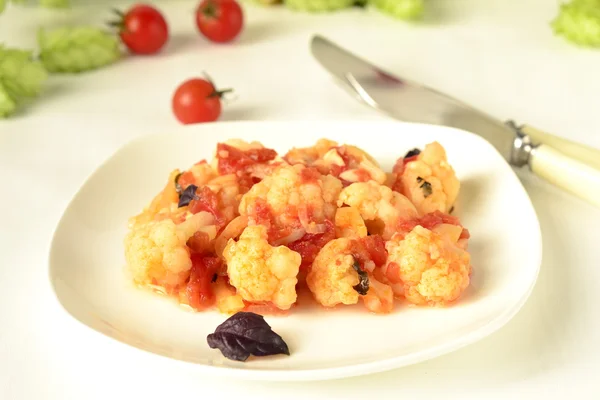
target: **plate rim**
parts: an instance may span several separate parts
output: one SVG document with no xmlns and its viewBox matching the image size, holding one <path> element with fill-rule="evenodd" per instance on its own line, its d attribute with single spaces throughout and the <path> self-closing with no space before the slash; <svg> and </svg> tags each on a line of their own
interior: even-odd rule
<svg viewBox="0 0 600 400">
<path fill-rule="evenodd" d="M 512 307 L 505 310 L 486 324 L 453 340 L 409 354 L 371 361 L 340 366 L 294 370 L 278 369 L 248 369 L 206 364 L 174 358 L 123 342 L 86 324 L 70 312 L 60 300 L 52 270 L 52 260 L 55 249 L 55 243 L 59 229 L 64 222 L 67 213 L 83 188 L 119 153 L 141 142 L 174 135 L 190 135 L 194 129 L 208 129 L 218 123 L 219 126 L 227 125 L 232 127 L 270 125 L 338 125 L 355 124 L 368 126 L 375 125 L 397 125 L 401 129 L 410 129 L 411 126 L 446 131 L 454 131 L 478 141 L 497 153 L 506 161 L 505 157 L 487 141 L 477 134 L 457 128 L 439 125 L 389 120 L 333 119 L 335 120 L 271 120 L 259 121 L 253 120 L 219 121 L 196 125 L 190 125 L 174 127 L 167 132 L 156 132 L 139 135 L 120 145 L 107 157 L 98 164 L 79 185 L 61 212 L 61 216 L 51 234 L 47 258 L 48 267 L 47 276 L 51 289 L 53 299 L 68 317 L 79 325 L 83 334 L 93 332 L 93 336 L 108 338 L 113 345 L 122 346 L 123 351 L 131 352 L 132 358 L 146 354 L 158 367 L 166 361 L 173 367 L 185 368 L 214 377 L 227 377 L 255 381 L 279 381 L 283 382 L 302 381 L 319 381 L 368 375 L 413 365 L 451 353 L 483 339 L 499 330 L 517 314 L 528 300 L 537 283 L 542 264 L 543 242 L 539 220 L 529 195 L 518 176 L 510 165 L 505 163 L 525 196 L 525 203 L 534 217 L 535 227 L 535 249 L 537 253 L 535 259 L 535 274 L 528 288 Z"/>
</svg>

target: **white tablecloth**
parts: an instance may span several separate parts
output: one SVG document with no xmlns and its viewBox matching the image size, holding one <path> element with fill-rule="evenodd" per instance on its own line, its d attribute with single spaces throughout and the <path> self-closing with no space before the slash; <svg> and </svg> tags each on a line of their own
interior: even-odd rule
<svg viewBox="0 0 600 400">
<path fill-rule="evenodd" d="M 134 399 L 217 398 L 227 394 L 246 399 L 349 399 L 376 395 L 382 398 L 428 399 L 527 399 L 600 398 L 600 289 L 600 260 L 597 231 L 600 224 L 600 211 L 520 172 L 540 219 L 544 243 L 543 265 L 536 288 L 520 313 L 501 330 L 478 343 L 438 359 L 381 374 L 336 381 L 308 383 L 263 383 L 211 381 L 187 369 L 163 369 L 141 352 L 121 352 L 123 348 L 75 323 L 57 304 L 48 281 L 47 255 L 52 232 L 65 206 L 87 176 L 118 147 L 137 136 L 171 129 L 178 125 L 170 111 L 171 94 L 179 82 L 206 70 L 221 87 L 234 87 L 238 99 L 225 106 L 222 120 L 359 119 L 386 118 L 352 100 L 310 56 L 308 45 L 311 34 L 321 33 L 392 71 L 450 93 L 500 117 L 524 122 L 600 148 L 600 78 L 600 51 L 578 49 L 553 36 L 547 22 L 556 14 L 557 3 L 549 0 L 507 1 L 429 0 L 436 9 L 424 24 L 413 25 L 395 21 L 374 11 L 355 9 L 328 15 L 295 14 L 281 8 L 265 9 L 246 3 L 246 29 L 236 44 L 213 46 L 195 34 L 192 1 L 160 1 L 174 34 L 169 46 L 160 56 L 128 58 L 109 68 L 78 76 L 52 77 L 46 94 L 20 115 L 0 122 L 0 179 L 2 183 L 0 235 L 0 399 Z M 37 27 L 66 23 L 101 23 L 109 17 L 108 7 L 91 5 L 61 12 L 13 7 L 0 16 L 0 41 L 15 46 L 34 46 Z"/>
</svg>

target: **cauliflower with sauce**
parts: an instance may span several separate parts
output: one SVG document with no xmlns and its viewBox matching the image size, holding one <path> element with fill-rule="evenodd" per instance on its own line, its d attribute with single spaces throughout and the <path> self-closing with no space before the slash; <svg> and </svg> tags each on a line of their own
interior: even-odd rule
<svg viewBox="0 0 600 400">
<path fill-rule="evenodd" d="M 359 299 L 359 294 L 353 287 L 359 284 L 360 281 L 358 273 L 353 267 L 355 260 L 351 252 L 351 239 L 345 238 L 340 238 L 329 242 L 320 250 L 313 263 L 311 269 L 306 278 L 308 286 L 316 300 L 322 305 L 326 307 L 332 307 L 338 304 L 356 304 Z"/>
<path fill-rule="evenodd" d="M 366 226 L 358 210 L 353 207 L 342 207 L 337 209 L 335 216 L 335 223 L 336 235 L 338 238 L 343 237 L 353 238 L 358 237 L 356 238 L 366 237 L 368 233 Z"/>
<path fill-rule="evenodd" d="M 363 150 L 355 146 L 347 145 L 339 145 L 335 142 L 325 139 L 320 139 L 313 147 L 303 148 L 294 148 L 287 153 L 284 158 L 289 164 L 302 164 L 311 167 L 315 167 L 323 174 L 331 174 L 347 182 L 362 182 L 370 180 L 374 180 L 379 183 L 384 183 L 386 179 L 386 175 L 381 169 L 379 164 L 373 157 Z"/>
<path fill-rule="evenodd" d="M 165 219 L 132 225 L 125 239 L 125 255 L 129 269 L 133 277 L 134 282 L 141 285 L 154 285 L 161 286 L 168 291 L 184 283 L 188 277 L 192 264 L 186 242 L 197 232 L 210 227 L 213 222 L 213 216 L 207 213 L 203 212 L 191 216 L 181 224 L 176 224 L 170 219 Z"/>
<path fill-rule="evenodd" d="M 376 280 L 372 274 L 366 272 L 354 255 L 357 243 L 354 239 L 346 238 L 338 238 L 326 244 L 317 255 L 306 278 L 307 285 L 318 303 L 326 307 L 331 307 L 341 304 L 356 304 L 361 299 L 368 310 L 377 313 L 386 313 L 391 311 L 393 307 L 393 292 L 389 286 Z"/>
<path fill-rule="evenodd" d="M 246 301 L 255 302 L 271 302 L 280 309 L 285 310 L 290 308 L 295 302 L 297 297 L 296 290 L 297 277 L 301 261 L 301 255 L 284 246 L 272 247 L 267 240 L 267 228 L 260 225 L 246 227 L 237 242 L 231 238 L 223 252 L 227 265 L 227 271 L 231 285 L 237 289 L 237 293 Z"/>
<path fill-rule="evenodd" d="M 419 225 L 415 227 L 404 237 L 400 234 L 396 235 L 385 244 L 388 252 L 388 259 L 386 264 L 383 268 L 383 274 L 393 283 L 400 283 L 403 287 L 404 296 L 409 302 L 420 305 L 442 305 L 450 303 L 459 298 L 469 285 L 471 268 L 469 253 L 458 244 L 459 238 L 462 228 L 449 226 L 442 224 L 430 230 Z"/>
<path fill-rule="evenodd" d="M 417 211 L 412 203 L 403 195 L 373 181 L 354 183 L 343 189 L 338 199 L 338 206 L 347 205 L 356 208 L 365 222 L 370 234 L 381 234 L 385 240 L 390 239 L 397 229 L 397 225 L 404 220 L 410 219 L 418 216 Z"/>
<path fill-rule="evenodd" d="M 264 223 L 258 210 L 264 205 L 268 208 L 268 213 L 275 228 L 285 230 L 299 225 L 308 233 L 322 233 L 323 223 L 326 219 L 333 220 L 336 210 L 336 202 L 343 185 L 336 177 L 322 175 L 315 171 L 300 165 L 279 167 L 274 173 L 252 187 L 241 199 L 239 211 L 242 216 L 248 216 L 251 223 Z"/>
<path fill-rule="evenodd" d="M 338 144 L 334 141 L 326 139 L 319 139 L 314 146 L 303 148 L 292 148 L 284 157 L 285 160 L 292 165 L 297 164 L 302 164 L 307 166 L 311 166 L 320 159 L 332 148 L 336 147 Z"/>
<path fill-rule="evenodd" d="M 399 190 L 414 203 L 418 211 L 422 214 L 433 212 L 437 210 L 446 213 L 450 211 L 459 193 L 460 183 L 455 174 L 454 170 L 448 162 L 445 150 L 437 141 L 427 145 L 414 161 L 407 162 L 399 179 Z"/>
</svg>

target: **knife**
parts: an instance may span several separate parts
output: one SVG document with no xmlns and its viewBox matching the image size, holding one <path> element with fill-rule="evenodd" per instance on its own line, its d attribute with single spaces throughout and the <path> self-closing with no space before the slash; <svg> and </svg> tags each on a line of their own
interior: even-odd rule
<svg viewBox="0 0 600 400">
<path fill-rule="evenodd" d="M 404 121 L 449 126 L 472 132 L 484 138 L 494 146 L 511 166 L 519 168 L 527 167 L 534 174 L 570 193 L 600 208 L 600 150 L 554 136 L 528 125 L 519 126 L 512 120 L 502 121 L 434 89 L 394 75 L 362 59 L 320 35 L 314 35 L 311 41 L 311 52 L 321 65 L 342 83 L 359 100 L 374 108 L 379 110 L 394 118 Z"/>
</svg>

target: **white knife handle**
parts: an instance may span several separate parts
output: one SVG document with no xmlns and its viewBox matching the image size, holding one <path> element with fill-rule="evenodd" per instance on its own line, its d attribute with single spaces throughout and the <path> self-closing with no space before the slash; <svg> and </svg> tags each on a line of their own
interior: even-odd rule
<svg viewBox="0 0 600 400">
<path fill-rule="evenodd" d="M 548 145 L 544 144 L 540 144 L 531 151 L 529 161 L 529 165 L 534 174 L 559 187 L 599 207 L 600 207 L 600 170 L 570 157 Z"/>
<path fill-rule="evenodd" d="M 547 133 L 528 125 L 524 125 L 519 128 L 522 133 L 530 137 L 532 142 L 535 143 L 546 144 L 560 151 L 560 152 L 595 168 L 600 169 L 600 149 L 593 148 L 582 144 L 573 142 Z"/>
</svg>

